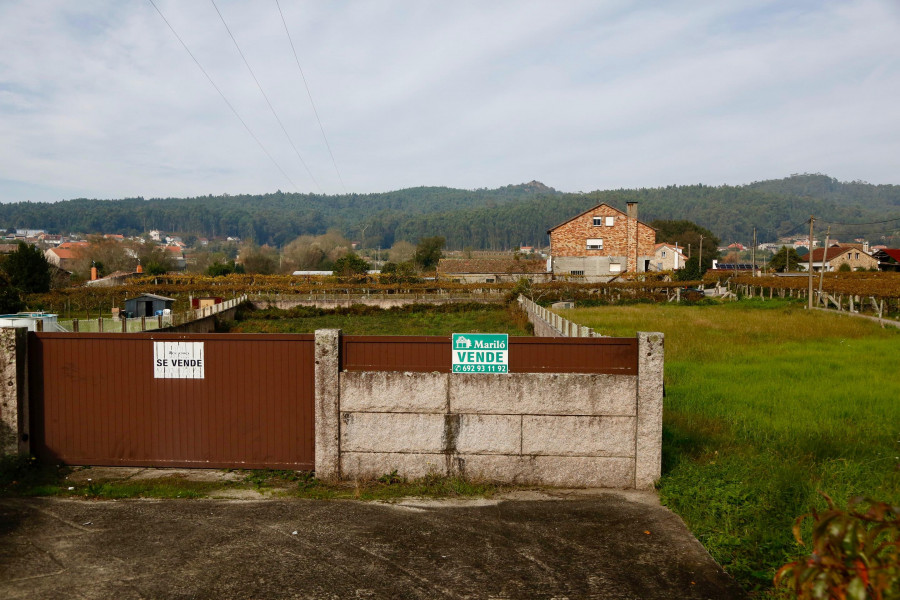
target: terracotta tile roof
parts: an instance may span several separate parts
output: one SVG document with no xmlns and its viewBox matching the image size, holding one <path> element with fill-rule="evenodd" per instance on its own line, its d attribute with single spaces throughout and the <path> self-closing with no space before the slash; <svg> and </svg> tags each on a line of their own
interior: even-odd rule
<svg viewBox="0 0 900 600">
<path fill-rule="evenodd" d="M 828 262 L 848 251 L 848 248 L 835 246 L 828 248 L 826 262 Z M 812 262 L 821 262 L 824 254 L 824 249 L 815 249 L 812 254 L 813 256 Z M 801 261 L 805 262 L 809 262 L 809 253 L 808 253 L 801 257 Z"/>
<path fill-rule="evenodd" d="M 59 245 L 59 248 L 65 249 L 82 248 L 90 246 L 88 242 L 83 242 L 77 241 L 79 242 L 65 242 Z"/>
<path fill-rule="evenodd" d="M 50 249 L 49 251 L 52 252 L 61 259 L 75 259 L 79 257 L 76 252 L 68 248 L 59 247 Z"/>
<path fill-rule="evenodd" d="M 547 273 L 546 261 L 542 260 L 487 259 L 441 259 L 437 268 L 439 274 L 458 274 L 479 273 L 490 274 L 513 273 Z"/>
<path fill-rule="evenodd" d="M 884 248 L 886 249 L 879 250 L 879 252 L 882 252 L 888 256 L 899 262 L 900 262 L 900 249 Z"/>
</svg>

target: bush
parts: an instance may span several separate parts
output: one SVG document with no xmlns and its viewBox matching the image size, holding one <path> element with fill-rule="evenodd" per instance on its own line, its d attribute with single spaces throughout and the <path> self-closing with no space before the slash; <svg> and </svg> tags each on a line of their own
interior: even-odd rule
<svg viewBox="0 0 900 600">
<path fill-rule="evenodd" d="M 787 587 L 801 599 L 837 598 L 862 599 L 870 598 L 883 599 L 900 597 L 900 507 L 856 498 L 851 501 L 846 511 L 836 509 L 831 498 L 824 495 L 829 509 L 821 513 L 816 511 L 798 518 L 793 528 L 794 535 L 798 543 L 805 546 L 801 533 L 804 521 L 809 518 L 813 520 L 811 557 L 785 564 L 775 576 L 775 584 Z"/>
</svg>

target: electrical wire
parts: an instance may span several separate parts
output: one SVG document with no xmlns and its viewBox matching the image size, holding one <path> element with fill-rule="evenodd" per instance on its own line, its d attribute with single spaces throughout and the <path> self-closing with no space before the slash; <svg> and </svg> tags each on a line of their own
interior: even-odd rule
<svg viewBox="0 0 900 600">
<path fill-rule="evenodd" d="M 299 160 L 317 188 L 321 192 L 322 190 L 300 153 L 286 129 L 261 85 L 259 81 L 227 24 L 222 14 L 218 8 L 214 0 L 210 0 L 233 42 L 236 48 L 272 113 L 288 140 Z"/>
<path fill-rule="evenodd" d="M 798 231 L 802 227 L 806 227 L 809 223 L 809 219 L 793 226 L 791 229 L 784 233 L 778 234 L 781 237 L 783 237 L 791 235 Z"/>
<path fill-rule="evenodd" d="M 896 221 L 900 221 L 900 217 L 899 217 L 889 219 L 877 221 L 856 223 L 836 222 L 832 221 L 822 221 L 826 223 L 833 225 L 847 226 L 866 225 L 871 225 L 888 223 Z"/>
<path fill-rule="evenodd" d="M 306 89 L 308 96 L 311 105 L 333 164 L 335 170 L 344 192 L 348 193 L 336 161 L 315 104 L 307 81 L 304 74 L 284 16 L 278 0 L 275 0 L 280 15 L 302 80 Z"/>
<path fill-rule="evenodd" d="M 300 194 L 300 189 L 273 157 L 234 107 L 191 51 L 155 3 L 154 0 L 148 0 L 189 55 L 235 116 L 241 123 L 249 134 L 256 142 L 269 159 L 298 192 Z"/>
</svg>

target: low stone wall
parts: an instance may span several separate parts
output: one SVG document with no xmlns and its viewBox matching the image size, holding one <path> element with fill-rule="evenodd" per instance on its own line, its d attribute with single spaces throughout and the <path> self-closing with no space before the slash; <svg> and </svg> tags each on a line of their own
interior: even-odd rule
<svg viewBox="0 0 900 600">
<path fill-rule="evenodd" d="M 436 296 L 404 297 L 393 297 L 389 295 L 371 296 L 363 296 L 355 295 L 344 297 L 330 295 L 322 298 L 303 296 L 292 298 L 255 298 L 250 301 L 253 307 L 259 309 L 275 308 L 284 310 L 301 306 L 305 306 L 326 309 L 346 308 L 355 305 L 373 306 L 386 309 L 416 304 L 433 304 L 437 305 L 475 302 L 482 303 L 503 303 L 503 296 L 447 297 Z"/>
<path fill-rule="evenodd" d="M 238 307 L 236 306 L 217 313 L 178 325 L 158 329 L 155 331 L 167 333 L 212 333 L 216 331 L 216 327 L 217 321 L 229 322 L 234 320 L 236 312 Z"/>
<path fill-rule="evenodd" d="M 499 481 L 579 487 L 587 486 L 650 489 L 660 474 L 661 459 L 663 334 L 639 334 L 639 367 L 638 376 L 560 373 L 465 374 L 393 372 L 338 372 L 339 331 L 325 330 L 316 333 L 317 357 L 316 470 L 319 477 L 366 478 L 396 471 L 403 476 L 418 477 L 433 473 Z"/>
</svg>

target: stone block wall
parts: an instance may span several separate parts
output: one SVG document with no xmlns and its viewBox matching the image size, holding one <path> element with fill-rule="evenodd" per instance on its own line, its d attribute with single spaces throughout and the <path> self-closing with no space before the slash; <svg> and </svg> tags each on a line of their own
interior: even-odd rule
<svg viewBox="0 0 900 600">
<path fill-rule="evenodd" d="M 660 474 L 661 442 L 663 334 L 639 334 L 640 368 L 638 376 L 564 373 L 469 374 L 366 371 L 339 372 L 337 365 L 330 366 L 334 389 L 320 419 L 317 405 L 317 475 L 345 478 L 375 477 L 394 471 L 411 478 L 434 474 L 500 481 L 578 487 L 651 488 Z M 317 332 L 318 339 L 336 353 L 339 335 Z M 329 447 L 321 448 L 321 466 L 319 439 L 324 439 Z"/>
<path fill-rule="evenodd" d="M 19 454 L 26 454 L 30 451 L 29 436 L 27 374 L 27 328 L 0 328 L 0 455 Z"/>
</svg>

